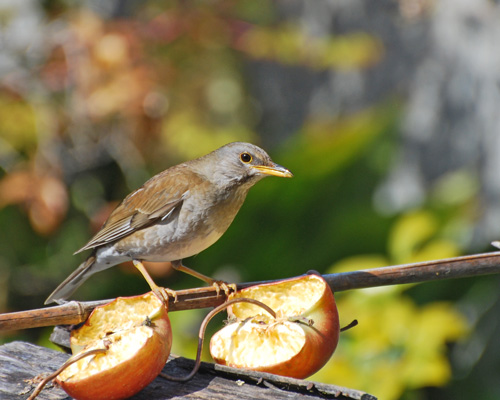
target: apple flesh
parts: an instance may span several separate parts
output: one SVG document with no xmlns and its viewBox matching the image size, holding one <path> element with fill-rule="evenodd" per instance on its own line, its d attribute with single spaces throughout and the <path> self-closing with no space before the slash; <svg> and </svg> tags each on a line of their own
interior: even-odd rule
<svg viewBox="0 0 500 400">
<path fill-rule="evenodd" d="M 106 348 L 106 352 L 88 356 L 72 364 L 59 374 L 56 380 L 66 393 L 78 400 L 123 399 L 131 396 L 143 389 L 159 374 L 166 362 L 170 353 L 172 338 L 171 326 L 164 304 L 150 291 L 144 295 L 117 299 L 108 304 L 94 310 L 84 325 L 71 333 L 71 346 L 74 356 L 93 349 Z"/>
<path fill-rule="evenodd" d="M 236 303 L 228 308 L 230 323 L 213 336 L 210 343 L 210 352 L 215 361 L 220 364 L 303 379 L 318 371 L 330 358 L 336 348 L 339 337 L 339 319 L 337 309 L 332 291 L 324 279 L 317 275 L 307 275 L 277 282 L 253 286 L 236 292 L 231 298 L 251 298 L 262 302 L 274 310 L 277 315 L 276 319 L 261 308 L 248 303 Z"/>
</svg>

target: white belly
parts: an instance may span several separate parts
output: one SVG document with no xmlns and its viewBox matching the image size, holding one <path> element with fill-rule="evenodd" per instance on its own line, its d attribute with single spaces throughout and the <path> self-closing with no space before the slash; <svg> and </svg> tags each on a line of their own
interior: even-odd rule
<svg viewBox="0 0 500 400">
<path fill-rule="evenodd" d="M 167 240 L 166 237 L 161 235 L 161 228 L 155 233 L 147 233 L 145 237 L 152 236 L 149 242 L 150 243 L 156 242 L 156 246 L 151 246 L 143 257 L 144 260 L 149 261 L 171 261 L 180 260 L 198 254 L 212 245 L 221 237 L 222 233 L 213 231 L 205 235 L 197 235 L 191 239 L 187 238 L 183 238 L 178 240 Z"/>
</svg>

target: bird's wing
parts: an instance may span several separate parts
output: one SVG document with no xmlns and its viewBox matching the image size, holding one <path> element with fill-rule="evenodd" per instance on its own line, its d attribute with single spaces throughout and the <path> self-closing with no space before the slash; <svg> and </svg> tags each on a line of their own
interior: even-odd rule
<svg viewBox="0 0 500 400">
<path fill-rule="evenodd" d="M 149 226 L 159 220 L 167 218 L 176 208 L 181 207 L 184 200 L 189 193 L 189 189 L 199 184 L 201 179 L 198 175 L 185 170 L 180 173 L 176 170 L 168 170 L 153 177 L 140 188 L 132 193 L 123 200 L 111 214 L 101 229 L 85 246 L 78 250 L 75 254 L 88 249 L 111 243 Z"/>
</svg>

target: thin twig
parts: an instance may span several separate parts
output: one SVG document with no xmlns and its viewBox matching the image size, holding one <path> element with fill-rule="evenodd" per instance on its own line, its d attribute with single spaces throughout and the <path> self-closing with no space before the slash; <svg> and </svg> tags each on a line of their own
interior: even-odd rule
<svg viewBox="0 0 500 400">
<path fill-rule="evenodd" d="M 243 302 L 254 304 L 266 310 L 273 318 L 277 318 L 275 311 L 265 304 L 257 300 L 249 298 L 234 298 L 218 306 L 210 312 L 207 315 L 203 320 L 199 330 L 198 347 L 194 368 L 188 375 L 180 377 L 173 376 L 163 373 L 158 374 L 162 377 L 169 380 L 179 382 L 185 382 L 193 378 L 199 369 L 201 362 L 201 354 L 202 354 L 204 338 L 207 325 L 215 315 L 222 311 L 231 305 L 236 303 Z"/>
<path fill-rule="evenodd" d="M 341 328 L 340 327 L 340 332 L 344 332 L 358 325 L 358 322 L 355 318 L 352 322 L 347 325 Z"/>
<path fill-rule="evenodd" d="M 500 252 L 493 252 L 432 261 L 333 274 L 323 276 L 334 292 L 380 286 L 423 282 L 448 279 L 461 278 L 500 273 Z M 0 314 L 0 330 L 21 329 L 45 326 L 76 324 L 85 321 L 92 310 L 97 306 L 105 304 L 113 300 L 103 300 L 90 302 L 78 302 L 74 301 L 58 306 L 19 312 Z M 183 310 L 218 306 L 226 301 L 226 296 L 218 293 L 214 286 L 177 291 L 178 302 L 169 301 L 169 312 Z M 268 282 L 250 282 L 236 285 L 238 289 Z"/>
<path fill-rule="evenodd" d="M 92 355 L 103 353 L 108 350 L 104 348 L 100 348 L 98 349 L 94 349 L 78 354 L 73 357 L 69 358 L 64 364 L 55 371 L 46 377 L 38 384 L 33 393 L 29 396 L 27 400 L 34 400 L 42 390 L 48 382 L 54 379 L 63 371 L 71 365 L 76 362 L 85 357 Z"/>
</svg>

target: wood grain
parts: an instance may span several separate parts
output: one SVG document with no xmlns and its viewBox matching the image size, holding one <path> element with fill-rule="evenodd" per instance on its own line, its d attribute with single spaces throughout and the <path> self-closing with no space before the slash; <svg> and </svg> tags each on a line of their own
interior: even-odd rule
<svg viewBox="0 0 500 400">
<path fill-rule="evenodd" d="M 162 400 L 166 399 L 221 400 L 233 399 L 246 400 L 273 399 L 282 400 L 299 397 L 304 400 L 321 399 L 354 400 L 376 400 L 375 396 L 359 391 L 339 386 L 283 377 L 203 363 L 199 371 L 191 381 L 182 383 L 168 381 L 160 377 L 157 378 L 141 392 L 131 398 L 135 400 Z M 53 372 L 68 358 L 66 354 L 24 342 L 14 342 L 0 346 L 0 399 L 5 400 L 14 400 L 25 399 L 36 386 L 31 380 L 36 376 Z M 193 360 L 172 356 L 162 371 L 175 376 L 186 375 L 193 367 Z M 36 399 L 53 400 L 70 399 L 62 389 L 49 384 Z"/>
</svg>

